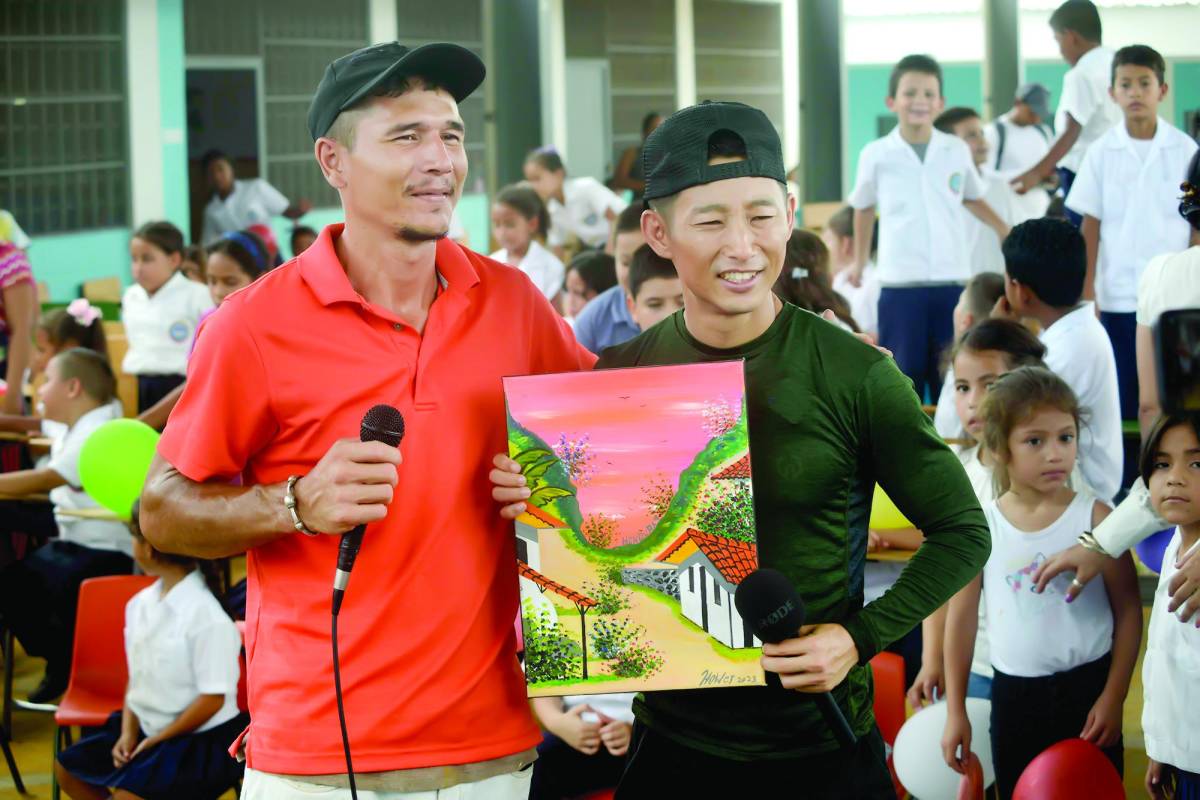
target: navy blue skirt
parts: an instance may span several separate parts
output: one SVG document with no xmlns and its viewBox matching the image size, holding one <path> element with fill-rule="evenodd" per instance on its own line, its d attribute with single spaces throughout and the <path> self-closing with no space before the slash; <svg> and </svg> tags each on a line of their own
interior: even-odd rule
<svg viewBox="0 0 1200 800">
<path fill-rule="evenodd" d="M 249 717 L 244 713 L 212 729 L 170 739 L 144 752 L 121 768 L 114 768 L 111 752 L 121 734 L 121 712 L 115 712 L 106 723 L 60 754 L 59 761 L 68 772 L 88 784 L 124 790 L 146 799 L 189 798 L 212 800 L 231 788 L 242 778 L 244 766 L 228 754 L 228 749 L 249 723 Z"/>
</svg>

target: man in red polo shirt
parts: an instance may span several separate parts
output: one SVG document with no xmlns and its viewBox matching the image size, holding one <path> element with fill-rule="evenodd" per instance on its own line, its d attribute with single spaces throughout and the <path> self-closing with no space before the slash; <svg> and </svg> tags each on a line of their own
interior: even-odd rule
<svg viewBox="0 0 1200 800">
<path fill-rule="evenodd" d="M 484 66 L 470 51 L 447 43 L 408 49 L 393 42 L 343 56 L 328 67 L 310 107 L 308 122 L 322 174 L 341 196 L 346 223 L 327 227 L 306 252 L 226 300 L 199 332 L 186 390 L 170 419 L 145 488 L 141 518 L 147 537 L 163 550 L 213 558 L 248 551 L 247 647 L 250 715 L 244 797 L 297 797 L 348 785 L 335 705 L 330 644 L 331 585 L 339 539 L 335 534 L 369 523 L 340 617 L 340 663 L 348 729 L 358 786 L 386 797 L 448 789 L 463 798 L 525 798 L 538 730 L 529 715 L 511 627 L 519 602 L 512 529 L 495 515 L 485 479 L 491 454 L 506 444 L 501 376 L 588 368 L 593 360 L 524 274 L 471 252 L 444 238 L 467 172 L 463 124 L 456 105 L 483 81 Z M 399 449 L 354 439 L 365 410 L 381 402 L 401 410 L 408 430 Z M 294 495 L 296 518 L 284 504 Z"/>
</svg>

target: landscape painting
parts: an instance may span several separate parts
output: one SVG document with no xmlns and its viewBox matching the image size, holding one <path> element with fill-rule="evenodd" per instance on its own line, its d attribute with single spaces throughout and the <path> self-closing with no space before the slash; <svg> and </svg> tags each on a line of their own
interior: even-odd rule
<svg viewBox="0 0 1200 800">
<path fill-rule="evenodd" d="M 515 522 L 527 685 L 530 697 L 765 684 L 758 641 L 733 604 L 735 588 L 758 564 L 742 361 L 701 364 L 597 371 L 505 378 L 509 453 L 521 466 L 532 492 L 526 510 Z"/>
</svg>

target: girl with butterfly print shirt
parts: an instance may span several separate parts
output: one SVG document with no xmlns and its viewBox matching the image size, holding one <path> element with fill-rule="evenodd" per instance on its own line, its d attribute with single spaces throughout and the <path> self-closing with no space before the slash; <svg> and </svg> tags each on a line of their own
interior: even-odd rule
<svg viewBox="0 0 1200 800">
<path fill-rule="evenodd" d="M 1120 773 L 1123 764 L 1122 709 L 1137 658 L 1142 632 L 1141 600 L 1130 555 L 1109 561 L 1101 582 L 1091 582 L 1069 606 L 1065 600 L 1070 577 L 1061 576 L 1040 595 L 1033 592 L 1032 574 L 1048 556 L 1073 546 L 1080 532 L 1094 528 L 1111 510 L 1087 491 L 1073 492 L 1068 482 L 1075 464 L 1081 412 L 1077 399 L 1066 383 L 1044 367 L 1028 366 L 1001 376 L 990 388 L 983 405 L 983 443 L 991 457 L 1001 496 L 983 509 L 992 535 L 992 551 L 982 573 L 951 600 L 946 628 L 945 652 L 948 711 L 942 746 L 946 763 L 964 773 L 972 736 L 965 705 L 981 590 L 985 595 L 991 660 L 994 670 L 990 726 L 997 785 L 1001 799 L 1010 797 L 1021 773 L 1034 757 L 1060 740 L 1079 737 L 1098 745 Z"/>
</svg>

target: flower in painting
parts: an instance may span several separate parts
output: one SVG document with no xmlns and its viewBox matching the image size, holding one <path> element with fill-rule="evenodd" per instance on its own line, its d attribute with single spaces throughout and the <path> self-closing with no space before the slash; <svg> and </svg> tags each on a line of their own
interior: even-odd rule
<svg viewBox="0 0 1200 800">
<path fill-rule="evenodd" d="M 702 423 L 705 433 L 712 438 L 717 438 L 727 433 L 735 427 L 740 416 L 740 408 L 722 398 L 706 401 L 702 409 Z"/>
<path fill-rule="evenodd" d="M 553 447 L 555 454 L 565 467 L 572 482 L 577 486 L 586 485 L 595 474 L 595 460 L 588 435 L 584 434 L 577 438 L 569 438 L 564 432 Z"/>
</svg>

